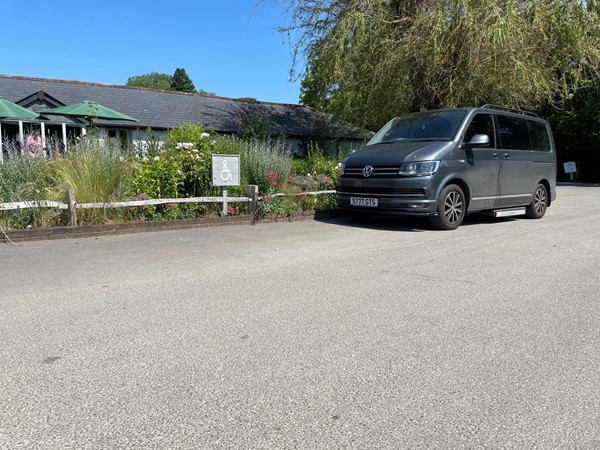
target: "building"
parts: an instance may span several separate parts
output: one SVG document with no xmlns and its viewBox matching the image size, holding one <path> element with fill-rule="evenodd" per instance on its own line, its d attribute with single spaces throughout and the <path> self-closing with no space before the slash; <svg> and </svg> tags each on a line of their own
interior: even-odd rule
<svg viewBox="0 0 600 450">
<path fill-rule="evenodd" d="M 370 138 L 373 133 L 344 123 L 334 121 L 331 116 L 302 105 L 261 102 L 204 95 L 84 82 L 0 75 L 0 96 L 35 112 L 89 100 L 136 118 L 137 122 L 96 120 L 96 129 L 124 143 L 137 143 L 148 141 L 150 129 L 154 138 L 160 140 L 166 131 L 177 127 L 184 123 L 200 124 L 207 130 L 222 134 L 233 134 L 237 132 L 239 119 L 244 110 L 260 107 L 270 118 L 270 131 L 273 136 L 282 136 L 298 157 L 306 154 L 307 144 L 316 140 L 325 145 L 332 154 L 341 149 L 359 145 Z M 3 142 L 20 141 L 33 129 L 42 129 L 44 142 L 57 141 L 66 146 L 70 139 L 85 133 L 87 124 L 83 119 L 47 115 L 31 122 L 8 118 L 0 119 L 2 124 Z"/>
</svg>

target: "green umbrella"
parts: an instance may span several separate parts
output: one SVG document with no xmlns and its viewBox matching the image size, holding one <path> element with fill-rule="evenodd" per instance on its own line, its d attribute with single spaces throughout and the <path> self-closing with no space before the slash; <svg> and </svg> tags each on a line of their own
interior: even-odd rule
<svg viewBox="0 0 600 450">
<path fill-rule="evenodd" d="M 137 121 L 137 119 L 114 110 L 92 101 L 85 100 L 85 101 L 78 103 L 55 108 L 41 111 L 39 113 L 44 115 L 53 114 L 68 117 L 77 117 L 91 120 L 93 119 L 114 120 L 133 121 Z"/>
<path fill-rule="evenodd" d="M 0 96 L 0 118 L 38 118 L 38 114 L 32 111 L 5 99 Z"/>
<path fill-rule="evenodd" d="M 20 106 L 1 97 L 0 98 L 0 118 L 5 118 L 32 119 L 40 117 L 38 114 L 30 110 Z M 4 162 L 3 161 L 2 129 L 1 124 L 0 123 L 0 163 Z"/>
</svg>

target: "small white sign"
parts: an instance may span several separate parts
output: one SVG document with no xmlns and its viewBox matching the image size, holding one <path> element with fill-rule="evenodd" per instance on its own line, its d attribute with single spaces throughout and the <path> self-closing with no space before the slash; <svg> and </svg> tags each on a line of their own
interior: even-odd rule
<svg viewBox="0 0 600 450">
<path fill-rule="evenodd" d="M 576 163 L 574 162 L 567 162 L 565 163 L 564 164 L 564 169 L 565 173 L 574 173 L 577 171 L 576 168 Z"/>
<path fill-rule="evenodd" d="M 212 170 L 212 182 L 213 186 L 236 186 L 240 185 L 240 155 L 227 155 L 211 154 Z"/>
</svg>

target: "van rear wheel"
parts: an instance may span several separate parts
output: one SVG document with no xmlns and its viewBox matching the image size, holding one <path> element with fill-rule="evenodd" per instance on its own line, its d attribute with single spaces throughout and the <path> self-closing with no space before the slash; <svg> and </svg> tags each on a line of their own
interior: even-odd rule
<svg viewBox="0 0 600 450">
<path fill-rule="evenodd" d="M 433 227 L 444 230 L 452 230 L 457 228 L 461 225 L 466 214 L 466 204 L 464 192 L 459 186 L 451 184 L 445 187 L 442 191 L 438 200 L 437 211 L 437 216 L 430 216 L 430 222 Z"/>
<path fill-rule="evenodd" d="M 545 186 L 540 183 L 536 187 L 530 204 L 526 208 L 526 217 L 534 219 L 538 219 L 542 218 L 545 214 L 546 210 L 548 206 L 548 194 Z"/>
</svg>

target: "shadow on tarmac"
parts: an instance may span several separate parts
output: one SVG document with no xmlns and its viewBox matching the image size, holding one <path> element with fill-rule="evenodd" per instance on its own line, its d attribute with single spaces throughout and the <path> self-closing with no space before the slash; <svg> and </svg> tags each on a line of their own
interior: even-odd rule
<svg viewBox="0 0 600 450">
<path fill-rule="evenodd" d="M 331 214 L 320 217 L 316 213 L 315 220 L 326 223 L 355 228 L 361 228 L 385 231 L 410 232 L 424 232 L 431 231 L 438 232 L 453 231 L 451 230 L 439 230 L 432 227 L 426 217 L 405 217 L 389 215 L 360 215 L 348 213 L 347 211 L 335 210 L 333 215 Z M 459 228 L 483 224 L 493 225 L 518 220 L 528 220 L 524 216 L 520 216 L 501 218 L 497 218 L 482 214 L 473 213 L 467 216 Z"/>
</svg>

